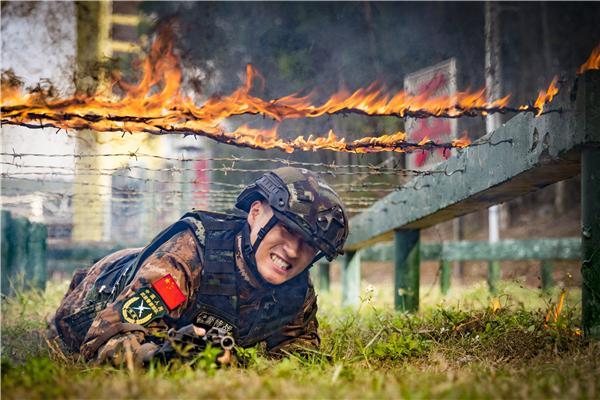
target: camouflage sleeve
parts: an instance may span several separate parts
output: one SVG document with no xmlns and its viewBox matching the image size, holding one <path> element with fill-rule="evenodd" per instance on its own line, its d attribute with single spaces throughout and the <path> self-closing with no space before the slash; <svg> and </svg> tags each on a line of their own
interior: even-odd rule
<svg viewBox="0 0 600 400">
<path fill-rule="evenodd" d="M 129 349 L 134 351 L 144 344 L 149 333 L 163 332 L 169 328 L 169 321 L 178 319 L 194 298 L 193 290 L 198 286 L 201 270 L 200 253 L 191 232 L 185 231 L 176 235 L 161 246 L 144 262 L 132 281 L 114 301 L 97 314 L 80 349 L 83 356 L 88 360 L 96 359 L 100 361 L 110 360 L 114 362 L 122 356 L 122 351 Z M 158 291 L 147 291 L 156 282 L 162 279 L 168 281 L 167 275 L 171 276 L 180 291 L 180 299 L 176 307 L 170 308 L 168 299 L 156 298 Z"/>
<path fill-rule="evenodd" d="M 296 316 L 293 321 L 286 325 L 278 332 L 272 335 L 266 340 L 267 348 L 270 354 L 275 356 L 284 354 L 284 352 L 301 351 L 304 349 L 318 349 L 320 345 L 320 338 L 318 335 L 318 322 L 316 317 L 317 311 L 317 298 L 313 287 L 310 282 L 305 301 L 302 309 Z"/>
</svg>

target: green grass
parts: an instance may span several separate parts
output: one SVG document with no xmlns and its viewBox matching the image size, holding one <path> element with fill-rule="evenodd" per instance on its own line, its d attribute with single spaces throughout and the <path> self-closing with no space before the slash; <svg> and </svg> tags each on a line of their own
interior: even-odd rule
<svg viewBox="0 0 600 400">
<path fill-rule="evenodd" d="M 51 284 L 44 293 L 32 292 L 20 293 L 2 303 L 2 398 L 311 398 L 598 398 L 600 394 L 600 343 L 587 341 L 578 334 L 580 311 L 578 290 L 569 291 L 562 311 L 557 321 L 545 322 L 546 312 L 559 298 L 559 290 L 543 296 L 536 290 L 523 288 L 513 282 L 504 284 L 494 302 L 483 285 L 454 291 L 446 299 L 427 287 L 422 294 L 423 310 L 417 315 L 396 314 L 390 310 L 387 289 L 364 290 L 359 310 L 341 310 L 338 304 L 339 289 L 320 295 L 320 332 L 323 341 L 321 351 L 277 360 L 266 358 L 261 348 L 243 351 L 243 365 L 217 369 L 212 362 L 214 356 L 208 353 L 199 357 L 194 368 L 187 364 L 178 363 L 167 366 L 153 366 L 145 370 L 89 365 L 49 348 L 42 335 L 46 317 L 59 302 L 66 285 Z"/>
</svg>

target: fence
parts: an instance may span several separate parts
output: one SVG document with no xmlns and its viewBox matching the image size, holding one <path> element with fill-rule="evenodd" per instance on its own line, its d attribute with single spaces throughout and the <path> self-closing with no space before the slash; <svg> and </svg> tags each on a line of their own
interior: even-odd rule
<svg viewBox="0 0 600 400">
<path fill-rule="evenodd" d="M 503 261 L 540 260 L 540 273 L 542 290 L 547 291 L 553 286 L 552 274 L 553 270 L 553 260 L 581 260 L 581 240 L 577 238 L 565 238 L 561 239 L 511 240 L 505 240 L 493 243 L 478 241 L 469 241 L 420 244 L 418 261 L 440 261 L 440 291 L 446 295 L 451 285 L 451 261 L 486 261 L 490 263 Z M 395 250 L 393 245 L 386 243 L 359 250 L 353 258 L 354 265 L 345 268 L 342 278 L 342 293 L 345 293 L 344 300 L 344 305 L 353 305 L 357 303 L 360 290 L 360 263 L 366 261 L 394 262 L 395 258 Z M 328 290 L 330 281 L 328 264 L 320 264 L 315 277 L 320 290 Z M 488 283 L 491 291 L 495 293 L 499 276 L 494 267 L 488 271 Z M 418 276 L 406 282 L 412 284 L 409 290 L 413 292 L 418 292 Z M 416 265 L 412 268 L 417 274 L 420 266 Z"/>
<path fill-rule="evenodd" d="M 77 268 L 87 268 L 101 258 L 125 247 L 112 243 L 95 243 L 91 245 L 67 243 L 68 244 L 56 244 L 48 248 L 47 253 L 47 265 L 48 275 L 59 274 L 69 277 Z"/>
<path fill-rule="evenodd" d="M 559 181 L 581 174 L 582 226 L 581 249 L 582 271 L 582 307 L 584 331 L 589 336 L 600 337 L 600 71 L 588 71 L 573 81 L 563 83 L 571 91 L 561 91 L 554 100 L 549 113 L 539 116 L 519 114 L 496 130 L 483 137 L 476 145 L 454 154 L 438 167 L 450 173 L 442 175 L 417 176 L 404 190 L 389 194 L 350 220 L 350 235 L 347 241 L 343 270 L 344 279 L 357 274 L 361 258 L 356 256 L 358 251 L 384 241 L 394 240 L 395 302 L 399 310 L 417 311 L 419 302 L 418 287 L 420 248 L 420 230 L 465 214 L 499 204 Z"/>
<path fill-rule="evenodd" d="M 10 212 L 2 210 L 1 217 L 1 290 L 3 295 L 9 295 L 22 288 L 44 288 L 46 281 L 46 249 L 47 229 L 44 224 L 30 222 L 27 218 L 12 216 Z"/>
</svg>

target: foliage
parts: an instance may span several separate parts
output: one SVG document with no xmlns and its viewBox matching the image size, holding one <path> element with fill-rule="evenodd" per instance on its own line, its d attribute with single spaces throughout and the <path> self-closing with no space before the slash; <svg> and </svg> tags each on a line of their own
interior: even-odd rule
<svg viewBox="0 0 600 400">
<path fill-rule="evenodd" d="M 577 331 L 580 311 L 574 298 L 568 302 L 556 322 L 546 322 L 546 308 L 540 308 L 538 300 L 528 301 L 526 294 L 510 283 L 503 288 L 504 297 L 497 303 L 492 299 L 484 305 L 474 302 L 473 308 L 453 304 L 427 305 L 422 313 L 415 315 L 394 313 L 387 307 L 378 306 L 372 291 L 366 293 L 358 310 L 340 309 L 331 302 L 328 294 L 321 295 L 320 326 L 322 345 L 320 350 L 291 355 L 282 359 L 269 359 L 261 348 L 240 349 L 238 365 L 218 370 L 214 363 L 216 352 L 209 350 L 188 363 L 176 362 L 166 365 L 152 365 L 144 370 L 91 365 L 49 346 L 40 335 L 22 336 L 27 332 L 41 332 L 44 324 L 44 313 L 53 309 L 59 301 L 65 285 L 51 284 L 45 292 L 18 293 L 16 297 L 5 300 L 2 306 L 2 396 L 8 398 L 124 398 L 184 398 L 195 397 L 236 398 L 330 398 L 334 397 L 357 398 L 441 397 L 526 398 L 566 397 L 595 398 L 599 394 L 600 343 L 586 341 Z M 481 295 L 477 289 L 463 291 L 462 297 L 466 302 Z M 537 297 L 533 290 L 529 290 L 529 297 Z M 556 292 L 551 301 L 557 302 Z"/>
</svg>

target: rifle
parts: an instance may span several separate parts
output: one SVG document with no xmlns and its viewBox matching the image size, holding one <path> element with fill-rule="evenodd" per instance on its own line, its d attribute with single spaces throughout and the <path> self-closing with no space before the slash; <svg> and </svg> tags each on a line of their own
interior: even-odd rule
<svg viewBox="0 0 600 400">
<path fill-rule="evenodd" d="M 160 348 L 153 356 L 163 361 L 168 361 L 173 358 L 189 359 L 201 352 L 209 345 L 215 348 L 221 348 L 223 352 L 232 351 L 235 345 L 235 340 L 226 330 L 215 327 L 211 328 L 202 335 L 197 332 L 204 330 L 192 324 L 191 324 L 176 330 L 172 327 L 167 333 L 167 339 Z"/>
</svg>

